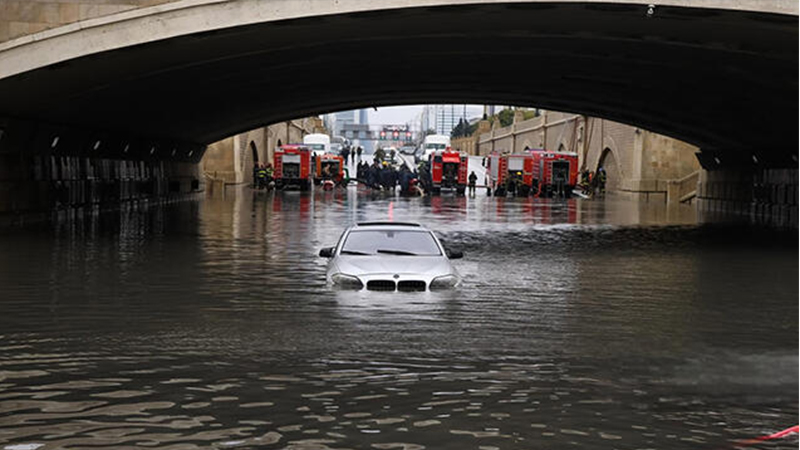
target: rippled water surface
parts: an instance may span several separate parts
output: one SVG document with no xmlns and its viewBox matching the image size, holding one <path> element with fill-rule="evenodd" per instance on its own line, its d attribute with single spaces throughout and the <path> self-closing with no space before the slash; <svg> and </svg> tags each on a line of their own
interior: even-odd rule
<svg viewBox="0 0 800 450">
<path fill-rule="evenodd" d="M 119 212 L 0 233 L 0 448 L 13 450 L 69 448 L 462 449 L 658 449 L 733 448 L 733 442 L 795 426 L 798 415 L 798 245 L 796 234 L 729 226 L 696 226 L 692 209 L 672 209 L 620 200 L 578 201 L 478 198 L 393 199 L 361 193 L 351 191 L 254 195 L 244 189 L 229 196 Z M 334 244 L 344 227 L 358 220 L 417 220 L 437 231 L 449 247 L 465 250 L 465 258 L 455 262 L 466 282 L 456 291 L 431 293 L 339 292 L 325 286 L 325 261 L 315 256 L 320 247 Z M 797 437 L 761 444 L 759 448 L 797 448 Z"/>
</svg>

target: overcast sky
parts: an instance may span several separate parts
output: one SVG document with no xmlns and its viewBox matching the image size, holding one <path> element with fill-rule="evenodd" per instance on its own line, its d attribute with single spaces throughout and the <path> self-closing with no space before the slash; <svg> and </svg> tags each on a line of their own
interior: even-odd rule
<svg viewBox="0 0 800 450">
<path fill-rule="evenodd" d="M 412 122 L 412 126 L 416 125 L 419 119 L 419 115 L 425 106 L 422 105 L 408 106 L 378 107 L 378 110 L 373 109 L 369 109 L 369 123 L 372 125 L 398 125 Z M 467 119 L 482 115 L 483 110 L 483 105 L 467 105 Z M 463 112 L 463 104 L 456 107 L 457 112 Z"/>
</svg>

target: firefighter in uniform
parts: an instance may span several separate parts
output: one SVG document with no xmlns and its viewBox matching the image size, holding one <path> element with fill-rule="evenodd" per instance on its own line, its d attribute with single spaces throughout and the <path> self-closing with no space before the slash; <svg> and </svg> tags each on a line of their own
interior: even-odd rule
<svg viewBox="0 0 800 450">
<path fill-rule="evenodd" d="M 469 176 L 468 178 L 469 188 L 469 195 L 473 197 L 475 196 L 476 185 L 477 179 L 478 178 L 474 171 L 472 171 Z"/>
<path fill-rule="evenodd" d="M 258 170 L 257 173 L 257 177 L 258 181 L 257 185 L 258 189 L 264 189 L 266 188 L 268 184 L 267 175 L 267 170 L 265 166 L 261 165 Z"/>
</svg>

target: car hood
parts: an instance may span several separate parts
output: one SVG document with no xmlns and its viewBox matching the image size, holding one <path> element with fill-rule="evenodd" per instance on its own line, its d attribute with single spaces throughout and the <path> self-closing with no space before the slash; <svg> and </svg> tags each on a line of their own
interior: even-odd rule
<svg viewBox="0 0 800 450">
<path fill-rule="evenodd" d="M 347 256 L 338 256 L 336 263 L 338 270 L 343 273 L 357 276 L 383 273 L 390 274 L 419 274 L 429 276 L 437 276 L 454 272 L 449 261 L 444 257 L 424 257 L 389 255 L 363 256 Z"/>
</svg>

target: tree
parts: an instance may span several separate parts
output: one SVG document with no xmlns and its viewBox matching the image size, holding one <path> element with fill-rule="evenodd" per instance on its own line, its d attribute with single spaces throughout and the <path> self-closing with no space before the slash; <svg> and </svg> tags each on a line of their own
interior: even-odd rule
<svg viewBox="0 0 800 450">
<path fill-rule="evenodd" d="M 501 127 L 505 127 L 509 126 L 513 124 L 514 117 L 514 113 L 513 109 L 504 109 L 497 114 Z"/>
<path fill-rule="evenodd" d="M 461 118 L 458 123 L 451 131 L 451 138 L 456 138 L 466 136 L 468 125 L 465 121 Z"/>
</svg>

